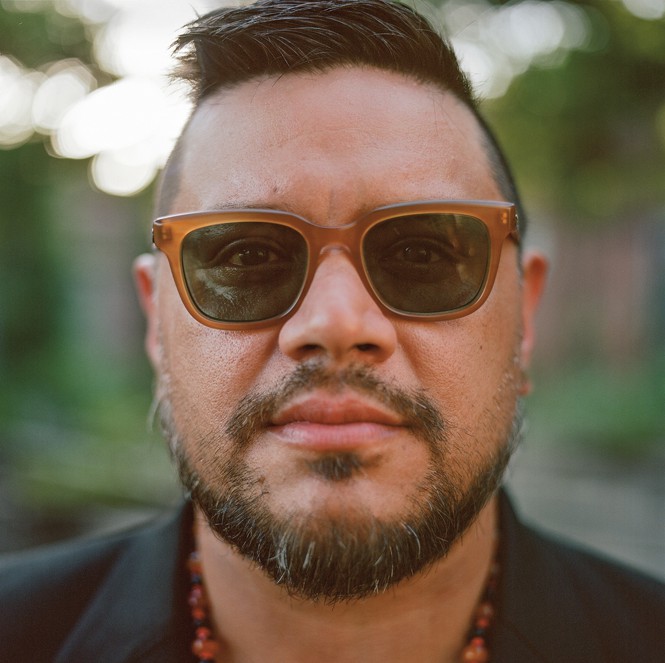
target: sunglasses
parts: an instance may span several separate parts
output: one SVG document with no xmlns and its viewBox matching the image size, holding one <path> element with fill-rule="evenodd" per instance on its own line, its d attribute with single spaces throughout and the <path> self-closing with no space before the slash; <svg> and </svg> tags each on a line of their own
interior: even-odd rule
<svg viewBox="0 0 665 663">
<path fill-rule="evenodd" d="M 387 312 L 409 319 L 441 321 L 461 317 L 478 309 L 488 297 L 496 276 L 503 241 L 509 236 L 519 244 L 519 232 L 514 204 L 502 202 L 476 201 L 421 201 L 380 207 L 349 224 L 339 227 L 322 227 L 296 215 L 276 210 L 244 209 L 178 214 L 156 219 L 153 224 L 153 243 L 166 255 L 181 299 L 192 316 L 204 325 L 221 329 L 249 329 L 267 326 L 292 314 L 307 293 L 319 263 L 331 248 L 345 251 L 372 297 Z"/>
</svg>

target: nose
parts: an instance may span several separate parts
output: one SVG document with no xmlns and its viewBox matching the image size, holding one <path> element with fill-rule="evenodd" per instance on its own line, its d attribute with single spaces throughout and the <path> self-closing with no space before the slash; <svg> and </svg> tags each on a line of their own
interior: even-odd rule
<svg viewBox="0 0 665 663">
<path fill-rule="evenodd" d="M 348 257 L 342 252 L 331 252 L 325 256 L 318 266 L 310 287 L 298 309 L 282 326 L 279 336 L 279 345 L 284 354 L 298 361 L 317 356 L 339 363 L 351 363 L 355 361 L 374 363 L 385 361 L 395 351 L 397 340 L 394 326 L 370 295 Z"/>
</svg>

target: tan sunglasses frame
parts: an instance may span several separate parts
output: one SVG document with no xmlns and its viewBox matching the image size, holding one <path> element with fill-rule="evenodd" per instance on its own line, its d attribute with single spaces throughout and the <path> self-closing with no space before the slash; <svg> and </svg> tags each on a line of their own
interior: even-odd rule
<svg viewBox="0 0 665 663">
<path fill-rule="evenodd" d="M 428 200 L 382 206 L 346 225 L 334 227 L 317 225 L 302 217 L 278 210 L 262 209 L 232 209 L 216 211 L 202 211 L 158 217 L 153 223 L 153 241 L 156 247 L 166 255 L 178 292 L 185 307 L 195 320 L 211 328 L 230 330 L 249 330 L 267 327 L 284 320 L 295 313 L 308 291 L 317 268 L 326 251 L 333 248 L 340 248 L 348 254 L 365 287 L 382 310 L 401 318 L 423 321 L 439 321 L 459 318 L 474 312 L 485 302 L 491 291 L 496 277 L 503 243 L 509 236 L 519 245 L 520 239 L 517 216 L 514 204 L 498 201 Z M 417 215 L 425 213 L 441 213 L 472 216 L 481 220 L 487 228 L 490 236 L 490 260 L 485 282 L 479 294 L 466 306 L 442 313 L 414 314 L 396 310 L 385 304 L 368 279 L 361 251 L 363 238 L 370 228 L 379 223 L 396 217 Z M 308 247 L 308 262 L 306 276 L 299 294 L 289 309 L 270 319 L 252 322 L 228 322 L 216 320 L 203 314 L 193 301 L 186 284 L 181 259 L 182 240 L 192 231 L 209 226 L 228 222 L 268 222 L 291 227 L 303 237 Z"/>
</svg>

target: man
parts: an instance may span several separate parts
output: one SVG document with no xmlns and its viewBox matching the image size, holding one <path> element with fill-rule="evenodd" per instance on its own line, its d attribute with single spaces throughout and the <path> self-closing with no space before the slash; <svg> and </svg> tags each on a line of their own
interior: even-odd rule
<svg viewBox="0 0 665 663">
<path fill-rule="evenodd" d="M 179 40 L 180 75 L 191 82 L 195 109 L 162 176 L 153 238 L 160 251 L 137 259 L 135 273 L 148 324 L 146 346 L 158 378 L 157 395 L 163 427 L 192 504 L 167 522 L 24 561 L 2 578 L 1 660 L 106 661 L 221 661 L 496 662 L 655 661 L 663 659 L 663 592 L 648 580 L 545 539 L 519 525 L 498 485 L 520 431 L 520 399 L 528 390 L 526 372 L 534 339 L 533 318 L 547 270 L 542 256 L 522 251 L 524 223 L 510 174 L 448 46 L 412 9 L 380 0 L 264 0 L 250 7 L 218 10 L 195 21 Z"/>
</svg>

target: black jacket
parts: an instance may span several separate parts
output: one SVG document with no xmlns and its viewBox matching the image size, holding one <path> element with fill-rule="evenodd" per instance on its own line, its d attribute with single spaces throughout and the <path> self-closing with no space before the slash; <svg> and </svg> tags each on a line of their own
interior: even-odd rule
<svg viewBox="0 0 665 663">
<path fill-rule="evenodd" d="M 129 532 L 95 541 L 71 543 L 27 554 L 0 569 L 0 662 L 5 663 L 45 662 L 62 663 L 179 663 L 192 661 L 189 649 L 192 636 L 186 602 L 187 582 L 183 561 L 191 546 L 191 513 L 187 506 L 174 515 Z M 665 659 L 665 592 L 662 585 L 633 572 L 544 537 L 519 523 L 504 495 L 502 499 L 501 581 L 497 616 L 491 639 L 492 663 L 663 663 Z"/>
</svg>

